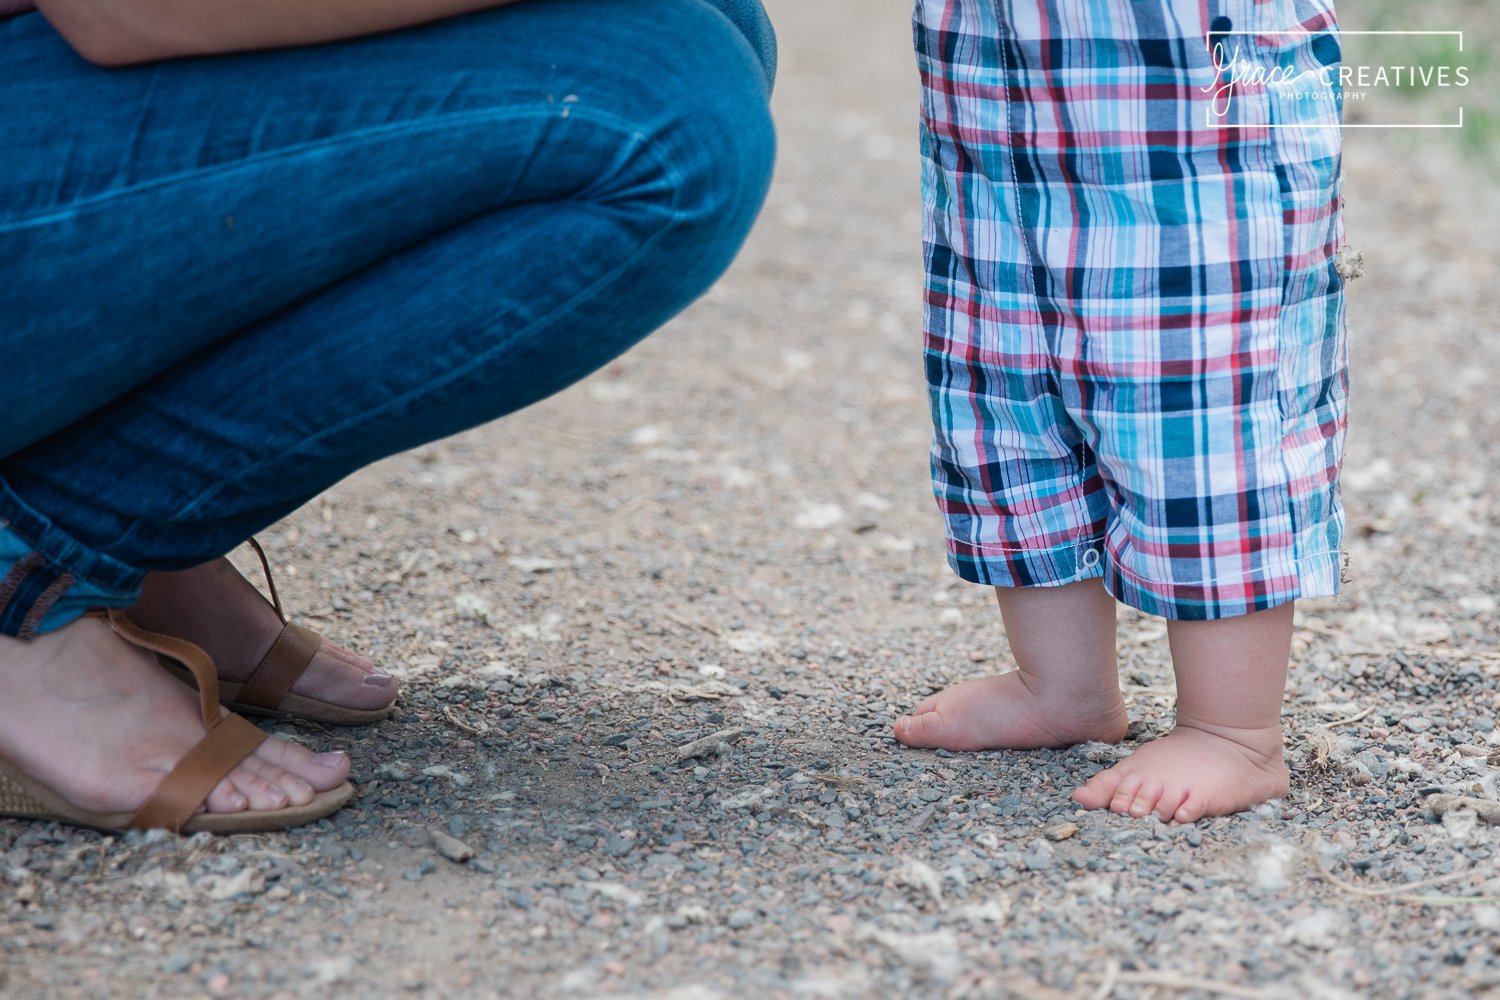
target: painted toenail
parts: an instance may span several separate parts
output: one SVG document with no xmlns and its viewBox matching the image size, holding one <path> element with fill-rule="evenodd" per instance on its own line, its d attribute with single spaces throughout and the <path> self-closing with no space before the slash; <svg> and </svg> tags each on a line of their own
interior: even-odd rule
<svg viewBox="0 0 1500 1000">
<path fill-rule="evenodd" d="M 336 767 L 343 763 L 347 758 L 347 754 L 343 751 L 335 751 L 318 754 L 314 756 L 313 761 L 320 765 L 328 767 Z"/>
<path fill-rule="evenodd" d="M 394 678 L 389 675 L 381 674 L 370 674 L 365 677 L 362 683 L 369 686 L 383 687 L 387 687 L 393 682 Z"/>
</svg>

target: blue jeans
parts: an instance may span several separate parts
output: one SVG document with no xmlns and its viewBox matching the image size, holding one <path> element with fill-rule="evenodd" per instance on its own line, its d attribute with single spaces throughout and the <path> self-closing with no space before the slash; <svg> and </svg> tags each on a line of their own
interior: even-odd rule
<svg viewBox="0 0 1500 1000">
<path fill-rule="evenodd" d="M 191 567 L 219 556 L 369 462 L 508 414 L 556 392 L 616 357 L 693 301 L 724 271 L 747 235 L 768 187 L 775 145 L 767 102 L 774 73 L 774 36 L 757 0 L 536 0 L 401 31 L 321 46 L 103 70 L 82 62 L 36 13 L 0 20 L 5 95 L 0 110 L 0 498 L 0 634 L 27 637 L 64 626 L 89 606 L 132 604 L 145 571 Z"/>
</svg>

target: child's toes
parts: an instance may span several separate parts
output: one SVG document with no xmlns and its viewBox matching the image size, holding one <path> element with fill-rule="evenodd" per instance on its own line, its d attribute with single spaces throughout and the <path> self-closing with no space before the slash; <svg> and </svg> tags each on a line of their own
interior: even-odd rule
<svg viewBox="0 0 1500 1000">
<path fill-rule="evenodd" d="M 1130 815 L 1140 818 L 1146 817 L 1155 809 L 1163 793 L 1163 786 L 1161 782 L 1156 780 L 1147 780 L 1142 783 L 1129 807 Z"/>
<path fill-rule="evenodd" d="M 1132 774 L 1125 777 L 1120 783 L 1110 801 L 1109 807 L 1111 811 L 1123 814 L 1128 813 L 1145 780 L 1141 776 Z"/>
<path fill-rule="evenodd" d="M 1202 799 L 1190 793 L 1184 801 L 1173 814 L 1173 821 L 1180 823 L 1192 823 L 1202 818 L 1206 811 L 1206 805 Z"/>
<path fill-rule="evenodd" d="M 952 739 L 951 726 L 943 715 L 936 711 L 919 711 L 916 715 L 897 717 L 894 726 L 894 734 L 901 743 L 916 748 L 930 748 L 943 746 L 944 741 Z"/>
<path fill-rule="evenodd" d="M 1088 809 L 1100 809 L 1108 807 L 1122 778 L 1118 768 L 1110 768 L 1095 775 L 1073 793 L 1071 797 L 1074 801 Z"/>
<path fill-rule="evenodd" d="M 1157 803 L 1155 809 L 1156 815 L 1164 822 L 1170 823 L 1174 821 L 1177 813 L 1187 799 L 1188 794 L 1186 790 L 1179 788 L 1172 788 L 1164 791 Z"/>
</svg>

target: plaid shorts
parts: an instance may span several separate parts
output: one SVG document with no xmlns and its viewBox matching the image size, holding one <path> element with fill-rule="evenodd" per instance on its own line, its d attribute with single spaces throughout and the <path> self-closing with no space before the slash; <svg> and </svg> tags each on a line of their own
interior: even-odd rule
<svg viewBox="0 0 1500 1000">
<path fill-rule="evenodd" d="M 933 474 L 954 570 L 967 581 L 1002 586 L 1052 586 L 1097 577 L 1124 603 L 1167 618 L 1202 620 L 1248 614 L 1296 599 L 1338 592 L 1343 515 L 1337 482 L 1345 438 L 1347 381 L 1344 294 L 1334 260 L 1341 244 L 1339 43 L 1331 0 L 915 0 L 915 39 L 922 80 L 926 367 L 934 425 Z"/>
</svg>

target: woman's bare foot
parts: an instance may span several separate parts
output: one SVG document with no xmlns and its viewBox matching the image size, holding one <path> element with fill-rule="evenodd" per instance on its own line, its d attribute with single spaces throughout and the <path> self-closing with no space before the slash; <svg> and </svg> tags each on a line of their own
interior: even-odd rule
<svg viewBox="0 0 1500 1000">
<path fill-rule="evenodd" d="M 127 612 L 140 627 L 189 640 L 209 653 L 225 680 L 244 681 L 276 640 L 282 626 L 273 608 L 227 559 L 220 559 L 186 571 L 149 573 L 145 578 L 140 599 Z M 325 640 L 309 666 L 292 688 L 293 693 L 353 709 L 378 710 L 390 705 L 397 696 L 397 682 L 388 675 L 375 672 L 372 662 Z"/>
<path fill-rule="evenodd" d="M 1068 746 L 1091 741 L 1118 742 L 1124 738 L 1128 725 L 1127 711 L 1118 688 L 1112 683 L 1091 699 L 1071 698 L 1050 700 L 1033 692 L 1024 673 L 1018 670 L 1002 675 L 961 682 L 921 702 L 912 716 L 900 716 L 895 723 L 895 736 L 903 744 L 914 747 L 969 751 L 996 749 L 1030 749 Z"/>
<path fill-rule="evenodd" d="M 1280 726 L 1257 730 L 1212 730 L 1181 723 L 1169 734 L 1143 746 L 1126 759 L 1090 779 L 1072 798 L 1085 807 L 1141 817 L 1154 813 L 1165 822 L 1191 823 L 1205 816 L 1229 815 L 1285 795 L 1289 788 L 1289 773 L 1283 758 L 1283 741 Z"/>
<path fill-rule="evenodd" d="M 87 618 L 28 642 L 0 636 L 0 756 L 78 808 L 104 813 L 134 812 L 204 734 L 197 693 L 165 672 L 151 654 L 124 641 L 102 620 Z M 271 737 L 217 785 L 204 804 L 207 811 L 225 813 L 279 809 L 309 802 L 317 792 L 335 789 L 347 779 L 350 763 L 343 752 L 316 754 L 281 739 Z"/>
</svg>

